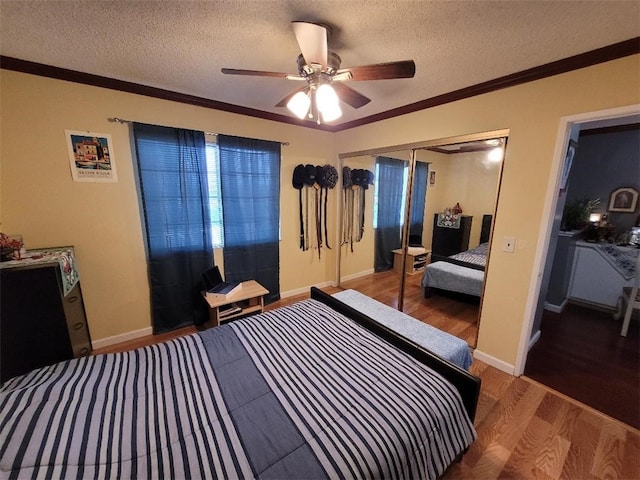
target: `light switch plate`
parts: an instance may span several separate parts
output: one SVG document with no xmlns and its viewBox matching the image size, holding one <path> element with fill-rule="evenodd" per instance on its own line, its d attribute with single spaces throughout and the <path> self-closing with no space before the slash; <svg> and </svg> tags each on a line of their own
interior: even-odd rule
<svg viewBox="0 0 640 480">
<path fill-rule="evenodd" d="M 516 244 L 515 237 L 508 236 L 510 237 L 504 237 L 503 240 L 503 251 L 506 252 L 510 253 L 514 253 L 515 247 L 515 242 Z"/>
</svg>

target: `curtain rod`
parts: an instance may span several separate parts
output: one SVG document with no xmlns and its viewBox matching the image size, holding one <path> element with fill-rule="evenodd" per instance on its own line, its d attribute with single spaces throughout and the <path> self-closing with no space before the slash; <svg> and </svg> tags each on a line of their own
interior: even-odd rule
<svg viewBox="0 0 640 480">
<path fill-rule="evenodd" d="M 133 121 L 124 119 L 117 117 L 110 117 L 106 120 L 113 123 L 117 123 L 126 124 L 133 123 Z M 216 136 L 220 135 L 218 134 L 220 133 L 206 132 L 206 131 L 202 133 L 204 133 L 207 135 Z M 289 146 L 289 142 L 278 142 L 283 146 Z"/>
</svg>

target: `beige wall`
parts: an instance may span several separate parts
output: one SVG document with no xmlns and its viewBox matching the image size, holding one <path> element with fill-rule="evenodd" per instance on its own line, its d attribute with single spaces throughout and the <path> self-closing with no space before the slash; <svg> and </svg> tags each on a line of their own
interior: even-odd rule
<svg viewBox="0 0 640 480">
<path fill-rule="evenodd" d="M 145 122 L 291 142 L 290 147 L 283 147 L 281 285 L 283 292 L 334 279 L 335 251 L 326 251 L 322 257 L 298 250 L 297 191 L 290 187 L 291 172 L 296 163 L 333 163 L 336 154 L 494 130 L 511 129 L 497 213 L 486 291 L 481 318 L 478 350 L 506 364 L 514 365 L 525 318 L 525 307 L 532 281 L 538 273 L 534 264 L 539 231 L 547 220 L 543 215 L 549 179 L 557 174 L 551 170 L 560 117 L 640 103 L 640 56 L 634 56 L 333 134 L 144 97 L 1 70 L 1 115 L 1 230 L 23 234 L 28 247 L 74 244 L 77 250 L 89 322 L 94 340 L 150 326 L 150 319 L 146 267 L 133 170 L 128 127 L 107 122 L 107 117 L 115 116 Z M 63 129 L 87 130 L 112 134 L 119 179 L 117 184 L 87 184 L 71 182 Z M 514 255 L 501 252 L 501 237 L 516 236 L 518 247 Z M 328 209 L 335 213 L 336 203 Z"/>
<path fill-rule="evenodd" d="M 107 117 L 118 117 L 142 122 L 288 142 L 282 149 L 281 212 L 281 291 L 286 292 L 325 282 L 334 276 L 335 252 L 325 251 L 320 261 L 314 252 L 302 252 L 298 247 L 298 197 L 290 182 L 294 166 L 299 163 L 336 164 L 332 134 L 305 128 L 99 88 L 8 71 L 0 69 L 1 93 L 1 232 L 22 233 L 27 248 L 75 245 L 91 337 L 97 340 L 150 327 L 151 322 L 146 261 L 128 126 L 107 121 Z M 111 134 L 119 182 L 115 183 L 78 183 L 71 179 L 64 129 Z M 337 192 L 330 194 L 329 211 L 330 235 L 338 235 L 334 229 Z"/>
<path fill-rule="evenodd" d="M 424 152 L 421 157 L 430 163 L 429 170 L 436 172 L 436 181 L 435 186 L 428 186 L 427 194 L 423 240 L 425 247 L 431 248 L 434 214 L 439 213 L 459 203 L 465 215 L 473 216 L 469 245 L 469 249 L 479 245 L 483 214 L 494 214 L 500 169 L 500 163 L 487 162 L 487 152 L 474 152 L 449 155 L 433 152 Z"/>
<path fill-rule="evenodd" d="M 342 281 L 372 273 L 374 266 L 374 239 L 373 220 L 374 188 L 370 187 L 365 192 L 365 217 L 363 233 L 360 241 L 350 242 L 340 246 L 340 278 Z M 352 169 L 364 169 L 375 173 L 375 157 L 368 155 L 353 158 L 345 159 L 342 164 Z M 340 194 L 345 194 L 342 188 Z M 342 171 L 340 173 L 342 182 Z M 342 213 L 344 219 L 345 212 Z"/>
<path fill-rule="evenodd" d="M 557 174 L 551 170 L 561 117 L 640 103 L 640 56 L 636 55 L 602 64 L 391 119 L 336 133 L 336 144 L 339 154 L 481 132 L 506 129 L 510 132 L 495 223 L 494 237 L 481 316 L 477 350 L 507 365 L 514 365 L 525 319 L 529 289 L 539 272 L 534 264 L 539 232 L 548 220 L 543 215 L 550 177 Z M 516 236 L 518 248 L 511 254 L 500 251 L 503 236 Z"/>
</svg>

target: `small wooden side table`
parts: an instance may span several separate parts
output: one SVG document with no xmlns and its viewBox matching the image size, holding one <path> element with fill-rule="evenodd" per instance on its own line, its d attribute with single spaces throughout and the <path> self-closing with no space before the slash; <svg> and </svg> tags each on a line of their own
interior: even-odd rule
<svg viewBox="0 0 640 480">
<path fill-rule="evenodd" d="M 407 251 L 407 258 L 405 268 L 405 273 L 412 275 L 422 272 L 425 268 L 428 261 L 428 257 L 432 250 L 421 247 L 409 247 Z M 403 250 L 401 249 L 392 250 L 394 256 L 393 267 L 396 272 L 401 273 L 402 269 L 402 256 Z"/>
<path fill-rule="evenodd" d="M 221 300 L 213 300 L 207 297 L 203 291 L 203 296 L 209 307 L 209 320 L 205 326 L 215 327 L 220 325 L 221 320 L 224 321 L 254 313 L 262 313 L 264 306 L 263 296 L 270 292 L 255 280 L 242 282 L 242 288 L 238 291 Z M 242 310 L 221 317 L 221 308 L 231 304 L 236 304 Z"/>
</svg>

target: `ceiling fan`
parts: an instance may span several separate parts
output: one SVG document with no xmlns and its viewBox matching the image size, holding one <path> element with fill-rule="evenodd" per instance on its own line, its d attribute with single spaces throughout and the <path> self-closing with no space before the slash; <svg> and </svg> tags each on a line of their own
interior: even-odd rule
<svg viewBox="0 0 640 480">
<path fill-rule="evenodd" d="M 276 104 L 277 108 L 286 106 L 301 119 L 315 117 L 318 124 L 335 120 L 342 115 L 339 103 L 340 100 L 354 108 L 359 108 L 369 103 L 370 99 L 343 83 L 347 81 L 361 81 L 402 78 L 412 78 L 415 74 L 415 64 L 413 60 L 408 60 L 346 68 L 340 68 L 341 58 L 334 52 L 328 50 L 328 38 L 332 30 L 326 25 L 300 21 L 294 21 L 292 24 L 295 36 L 302 53 L 297 58 L 298 74 L 264 71 L 222 68 L 224 74 L 273 77 L 306 82 L 305 86 L 294 91 Z"/>
</svg>

